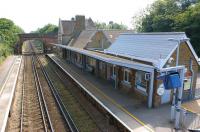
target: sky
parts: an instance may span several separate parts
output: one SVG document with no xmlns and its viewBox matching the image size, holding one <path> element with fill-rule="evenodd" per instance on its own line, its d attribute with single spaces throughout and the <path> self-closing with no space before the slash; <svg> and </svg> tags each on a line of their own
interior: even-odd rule
<svg viewBox="0 0 200 132">
<path fill-rule="evenodd" d="M 59 18 L 65 20 L 69 20 L 76 15 L 84 15 L 88 18 L 91 17 L 95 21 L 104 22 L 108 23 L 109 21 L 113 21 L 118 23 L 122 23 L 126 25 L 130 28 L 132 28 L 132 17 L 137 14 L 142 10 L 155 1 L 156 0 L 0 0 L 0 18 L 7 18 L 12 20 L 19 26 L 25 30 L 23 31 L 27 32 L 33 31 L 40 27 L 42 27 L 47 24 L 50 23 L 57 25 Z"/>
</svg>

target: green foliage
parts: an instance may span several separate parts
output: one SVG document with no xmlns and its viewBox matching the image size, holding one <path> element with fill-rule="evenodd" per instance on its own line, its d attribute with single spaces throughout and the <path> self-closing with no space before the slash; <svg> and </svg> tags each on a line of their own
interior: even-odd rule
<svg viewBox="0 0 200 132">
<path fill-rule="evenodd" d="M 142 32 L 163 32 L 180 31 L 184 31 L 191 40 L 191 42 L 194 48 L 198 55 L 200 55 L 200 0 L 156 0 L 150 7 L 145 10 L 147 12 L 144 12 L 138 16 L 136 16 L 132 19 L 136 19 L 135 27 L 137 31 Z"/>
<path fill-rule="evenodd" d="M 110 23 L 109 21 L 109 24 L 104 23 L 106 22 L 95 22 L 95 24 L 98 30 L 99 29 L 117 29 L 126 30 L 127 28 L 127 26 L 122 24 L 115 23 L 111 21 Z"/>
<path fill-rule="evenodd" d="M 34 40 L 34 44 L 37 49 L 38 50 L 44 51 L 42 50 L 44 50 L 43 47 L 43 43 L 39 40 Z"/>
<path fill-rule="evenodd" d="M 39 28 L 35 31 L 32 32 L 34 33 L 47 34 L 57 34 L 58 30 L 58 26 L 51 24 L 46 24 L 48 25 L 43 26 L 45 27 Z"/>
<path fill-rule="evenodd" d="M 22 33 L 23 31 L 20 27 L 14 24 L 14 22 L 8 19 L 4 18 L 0 18 L 0 61 L 1 61 L 5 58 L 10 54 L 13 53 L 13 52 L 15 45 L 19 38 L 18 37 L 18 33 Z"/>
<path fill-rule="evenodd" d="M 13 47 L 16 42 L 17 42 L 18 38 L 18 33 L 22 33 L 23 31 L 20 27 L 15 25 L 13 22 L 13 21 L 10 20 L 5 18 L 0 18 L 0 42 L 7 44 L 12 47 Z"/>
<path fill-rule="evenodd" d="M 0 65 L 4 60 L 5 58 L 11 54 L 13 49 L 8 46 L 8 45 L 1 43 L 0 44 Z"/>
</svg>

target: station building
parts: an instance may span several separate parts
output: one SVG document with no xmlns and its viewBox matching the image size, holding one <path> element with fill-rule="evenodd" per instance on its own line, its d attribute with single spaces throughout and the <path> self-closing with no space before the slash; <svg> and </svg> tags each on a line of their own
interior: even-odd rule
<svg viewBox="0 0 200 132">
<path fill-rule="evenodd" d="M 184 86 L 183 99 L 187 100 L 195 98 L 194 97 L 196 86 L 197 74 L 199 65 L 197 56 L 187 37 L 184 32 L 171 32 L 149 33 L 135 33 L 134 31 L 126 30 L 100 30 L 96 28 L 91 18 L 87 19 L 83 16 L 77 16 L 68 21 L 59 20 L 58 44 L 54 44 L 56 47 L 56 53 L 68 62 L 74 64 L 74 66 L 78 67 L 90 73 L 100 79 L 106 80 L 112 84 L 113 89 L 117 89 L 128 94 L 133 94 L 135 98 L 141 101 L 150 108 L 159 106 L 162 104 L 170 103 L 172 99 L 172 90 L 165 90 L 164 94 L 160 97 L 157 93 L 157 89 L 163 86 L 162 82 L 157 79 L 159 69 L 179 65 L 185 65 L 186 69 Z"/>
</svg>

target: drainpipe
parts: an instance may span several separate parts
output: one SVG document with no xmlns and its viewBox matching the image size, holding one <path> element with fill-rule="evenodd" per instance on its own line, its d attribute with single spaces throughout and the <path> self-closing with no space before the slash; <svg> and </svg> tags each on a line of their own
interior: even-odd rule
<svg viewBox="0 0 200 132">
<path fill-rule="evenodd" d="M 173 92 L 173 96 L 171 110 L 171 121 L 174 121 L 175 117 L 175 111 L 176 97 L 176 91 L 178 90 L 174 89 Z M 180 65 L 179 64 L 179 56 L 180 44 L 180 40 L 178 40 L 178 44 L 176 56 L 176 66 Z"/>
<path fill-rule="evenodd" d="M 180 44 L 180 40 L 178 40 L 178 44 L 176 56 L 176 66 L 180 65 L 179 64 L 179 56 Z"/>
<path fill-rule="evenodd" d="M 192 90 L 193 86 L 194 74 L 194 72 L 192 67 L 193 61 L 192 63 L 192 59 L 190 59 L 190 70 L 192 74 L 191 79 L 190 92 L 190 99 L 194 98 L 193 97 L 193 88 Z"/>
<path fill-rule="evenodd" d="M 150 82 L 150 86 L 149 93 L 148 96 L 149 94 L 148 99 L 148 108 L 152 108 L 153 97 L 154 83 L 154 72 L 155 74 L 154 69 L 150 74 L 150 79 L 151 77 Z"/>
<path fill-rule="evenodd" d="M 103 40 L 101 41 L 101 45 L 102 51 L 104 49 Z"/>
<path fill-rule="evenodd" d="M 175 119 L 175 111 L 176 97 L 176 91 L 178 90 L 174 89 L 173 92 L 173 96 L 171 110 L 171 121 L 172 123 Z M 180 65 L 179 64 L 179 56 L 180 44 L 180 40 L 177 40 L 171 39 L 171 41 L 177 41 L 178 43 L 178 45 L 176 55 L 176 66 Z"/>
</svg>

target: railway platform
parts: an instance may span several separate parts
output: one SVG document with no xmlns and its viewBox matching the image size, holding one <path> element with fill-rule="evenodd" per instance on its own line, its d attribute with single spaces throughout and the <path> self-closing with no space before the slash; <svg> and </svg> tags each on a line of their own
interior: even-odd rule
<svg viewBox="0 0 200 132">
<path fill-rule="evenodd" d="M 158 108 L 149 109 L 139 101 L 137 100 L 133 97 L 113 88 L 113 86 L 105 81 L 98 78 L 86 72 L 85 72 L 71 64 L 67 63 L 53 54 L 48 54 L 49 57 L 66 73 L 77 83 L 94 98 L 98 100 L 100 104 L 116 118 L 122 124 L 131 131 L 137 132 L 138 131 L 174 131 L 173 126 L 174 125 L 169 122 L 170 118 L 170 107 L 169 105 L 165 105 Z"/>
<path fill-rule="evenodd" d="M 9 62 L 10 66 L 9 70 L 7 74 L 5 74 L 6 79 L 2 79 L 6 81 L 1 82 L 2 84 L 0 91 L 0 132 L 4 132 L 6 127 L 7 121 L 9 116 L 9 112 L 12 104 L 12 100 L 14 95 L 15 89 L 16 84 L 19 71 L 21 65 L 22 57 L 20 56 L 16 56 L 13 58 L 13 62 Z"/>
<path fill-rule="evenodd" d="M 16 57 L 17 56 L 11 56 L 7 57 L 5 61 L 0 65 L 0 90 L 2 86 L 3 85 L 5 80 L 6 80 L 6 76 L 8 75 L 9 71 L 13 64 Z"/>
</svg>

